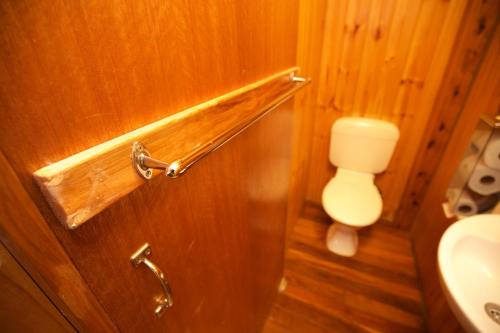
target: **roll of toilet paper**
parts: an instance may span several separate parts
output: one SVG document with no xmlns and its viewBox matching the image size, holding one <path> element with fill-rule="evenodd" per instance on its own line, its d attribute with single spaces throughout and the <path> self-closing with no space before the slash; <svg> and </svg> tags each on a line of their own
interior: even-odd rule
<svg viewBox="0 0 500 333">
<path fill-rule="evenodd" d="M 486 145 L 483 155 L 484 164 L 488 167 L 496 170 L 500 170 L 500 131 L 496 130 L 492 135 Z"/>
<path fill-rule="evenodd" d="M 468 187 L 473 191 L 479 194 L 484 195 L 489 195 L 495 193 L 500 192 L 500 171 L 498 170 L 492 169 L 486 166 L 483 161 L 479 160 L 477 163 L 468 181 Z"/>
<path fill-rule="evenodd" d="M 464 189 L 458 198 L 454 207 L 453 206 L 453 211 L 455 215 L 460 216 L 469 216 L 477 214 L 478 210 L 478 208 L 477 204 L 472 195 L 469 191 L 468 189 Z"/>
</svg>

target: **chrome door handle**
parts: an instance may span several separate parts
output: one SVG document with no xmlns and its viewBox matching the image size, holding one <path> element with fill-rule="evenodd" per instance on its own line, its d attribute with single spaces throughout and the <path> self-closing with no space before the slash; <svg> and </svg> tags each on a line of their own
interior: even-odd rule
<svg viewBox="0 0 500 333">
<path fill-rule="evenodd" d="M 163 294 L 155 298 L 155 300 L 157 303 L 157 307 L 155 310 L 155 314 L 157 317 L 161 317 L 166 309 L 173 306 L 173 297 L 171 289 L 167 279 L 165 278 L 164 274 L 154 263 L 147 259 L 147 258 L 152 252 L 150 245 L 146 243 L 131 256 L 130 259 L 131 263 L 136 267 L 142 263 L 152 271 L 156 277 L 160 282 L 162 288 Z"/>
</svg>

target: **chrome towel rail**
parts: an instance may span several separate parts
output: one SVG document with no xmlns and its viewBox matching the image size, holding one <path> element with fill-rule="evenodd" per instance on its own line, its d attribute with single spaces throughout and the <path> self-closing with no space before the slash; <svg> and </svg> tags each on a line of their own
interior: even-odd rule
<svg viewBox="0 0 500 333">
<path fill-rule="evenodd" d="M 135 141 L 132 145 L 132 157 L 134 168 L 140 176 L 146 179 L 150 179 L 154 176 L 152 169 L 164 170 L 167 177 L 176 178 L 182 175 L 193 165 L 198 161 L 225 144 L 263 117 L 293 95 L 295 91 L 299 89 L 304 85 L 310 82 L 310 78 L 299 77 L 291 72 L 290 77 L 291 82 L 297 83 L 296 88 L 291 90 L 280 98 L 277 102 L 248 119 L 244 119 L 234 127 L 222 133 L 212 141 L 202 144 L 196 148 L 187 155 L 171 162 L 166 162 L 153 158 L 143 144 Z"/>
</svg>

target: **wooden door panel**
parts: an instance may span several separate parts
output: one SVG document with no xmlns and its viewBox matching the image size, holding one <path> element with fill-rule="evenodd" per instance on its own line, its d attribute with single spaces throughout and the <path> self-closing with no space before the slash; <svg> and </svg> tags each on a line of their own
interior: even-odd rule
<svg viewBox="0 0 500 333">
<path fill-rule="evenodd" d="M 160 331 L 167 328 L 169 332 L 257 332 L 261 327 L 277 291 L 278 282 L 281 277 L 290 155 L 290 137 L 292 102 L 287 102 L 229 143 L 191 168 L 185 176 L 177 179 L 158 177 L 117 203 L 76 230 L 60 230 L 59 237 L 95 294 L 121 331 Z M 153 252 L 150 259 L 163 270 L 170 282 L 174 295 L 174 305 L 160 320 L 154 317 L 154 296 L 160 295 L 160 285 L 145 267 L 133 268 L 128 257 L 146 241 L 151 245 Z"/>
<path fill-rule="evenodd" d="M 293 66 L 295 61 L 297 2 L 256 0 L 174 1 L 107 2 L 89 1 L 36 1 L 0 1 L 0 148 L 34 202 L 109 316 L 121 331 L 222 332 L 255 332 L 261 327 L 281 274 L 286 193 L 288 186 L 289 143 L 292 105 L 288 102 L 247 130 L 231 142 L 192 168 L 186 176 L 176 180 L 156 178 L 116 203 L 75 231 L 65 230 L 54 217 L 31 176 L 35 170 L 196 104 Z M 159 321 L 154 318 L 154 296 L 160 292 L 160 285 L 144 267 L 133 268 L 129 261 L 129 256 L 145 242 L 149 242 L 153 251 L 151 258 L 165 273 L 172 285 L 175 305 Z"/>
<path fill-rule="evenodd" d="M 2 150 L 32 195 L 38 197 L 38 190 L 33 189 L 31 174 L 37 169 L 192 106 L 294 66 L 295 60 L 297 3 L 284 0 L 270 2 L 265 0 L 167 1 L 152 0 L 140 1 L 12 1 L 0 1 L 0 102 L 2 117 L 0 124 Z"/>
</svg>

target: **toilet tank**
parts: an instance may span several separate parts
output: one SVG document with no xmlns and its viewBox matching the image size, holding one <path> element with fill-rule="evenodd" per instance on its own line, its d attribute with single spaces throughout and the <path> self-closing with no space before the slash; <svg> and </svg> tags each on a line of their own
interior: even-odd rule
<svg viewBox="0 0 500 333">
<path fill-rule="evenodd" d="M 340 118 L 332 125 L 329 157 L 332 164 L 340 168 L 375 174 L 384 171 L 387 167 L 392 156 L 397 142 L 399 138 L 399 130 L 395 125 L 389 122 L 375 119 L 363 118 Z"/>
</svg>

